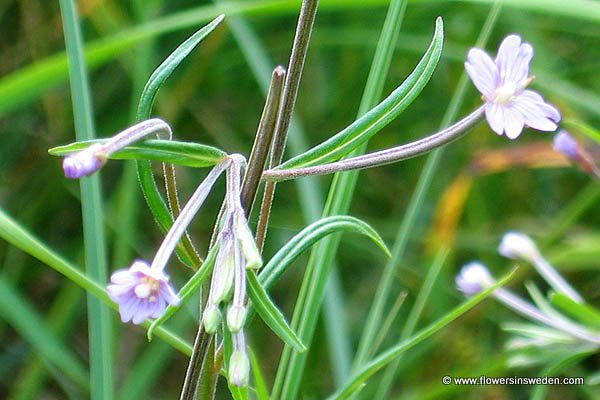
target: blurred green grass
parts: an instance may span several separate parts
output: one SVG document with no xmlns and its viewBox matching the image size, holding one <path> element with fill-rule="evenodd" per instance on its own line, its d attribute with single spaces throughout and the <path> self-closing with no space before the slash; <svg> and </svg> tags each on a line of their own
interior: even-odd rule
<svg viewBox="0 0 600 400">
<path fill-rule="evenodd" d="M 62 177 L 59 160 L 47 155 L 47 148 L 74 141 L 73 115 L 64 66 L 51 72 L 35 85 L 57 80 L 57 85 L 11 108 L 18 98 L 9 92 L 0 98 L 0 151 L 0 206 L 57 252 L 81 265 L 83 254 L 78 186 Z M 423 312 L 423 325 L 442 314 L 461 299 L 454 289 L 453 276 L 462 263 L 476 257 L 484 260 L 499 275 L 510 267 L 494 250 L 506 229 L 521 229 L 544 239 L 588 183 L 588 178 L 571 167 L 528 163 L 514 166 L 509 162 L 507 167 L 494 173 L 474 173 L 449 256 Z M 174 74 L 158 96 L 156 113 L 173 125 L 176 137 L 218 146 L 229 152 L 248 153 L 263 103 L 263 94 L 229 29 L 225 25 L 210 36 Z M 487 47 L 491 54 L 506 33 L 519 32 L 537 50 L 532 69 L 539 79 L 534 85 L 569 118 L 598 128 L 600 124 L 599 66 L 600 6 L 588 0 L 556 9 L 551 6 L 567 2 L 507 1 Z M 354 120 L 385 11 L 386 1 L 350 2 L 322 1 L 296 109 L 310 144 L 316 144 Z M 174 14 L 194 22 L 173 31 L 141 40 L 117 55 L 110 54 L 89 73 L 97 136 L 108 136 L 131 123 L 132 98 L 139 96 L 140 85 L 159 62 L 192 32 L 206 21 L 187 11 L 196 7 L 213 8 L 211 1 L 79 1 L 85 43 L 96 42 L 149 21 L 147 28 L 162 30 L 153 20 Z M 478 35 L 491 2 L 417 1 L 409 3 L 384 94 L 395 88 L 411 70 L 428 41 L 435 16 L 442 15 L 446 25 L 445 50 L 437 70 L 421 97 L 400 117 L 370 142 L 370 149 L 384 148 L 436 130 L 462 71 L 465 54 Z M 499 362 L 499 350 L 506 339 L 497 322 L 517 318 L 490 301 L 403 358 L 393 395 L 424 396 L 511 398 L 528 393 L 528 388 L 497 387 L 441 389 L 440 377 L 446 374 L 478 375 L 491 368 L 496 375 L 533 374 L 537 371 L 506 371 Z M 551 143 L 550 134 L 528 131 L 515 143 L 495 135 L 483 124 L 464 139 L 448 147 L 399 270 L 395 292 L 407 291 L 407 300 L 391 330 L 399 333 L 434 256 L 423 247 L 435 237 L 431 217 L 440 207 L 441 196 L 458 175 L 472 165 L 475 154 L 504 149 L 510 153 L 526 145 Z M 65 50 L 58 6 L 55 2 L 6 0 L 0 4 L 0 42 L 4 61 L 0 66 L 0 83 Z M 161 235 L 144 205 L 132 175 L 123 172 L 125 163 L 110 163 L 102 175 L 111 260 L 118 253 L 118 263 L 154 253 Z M 425 160 L 420 158 L 362 173 L 350 213 L 369 222 L 391 244 Z M 587 189 L 589 203 L 579 206 L 558 237 L 545 244 L 549 253 L 591 303 L 599 305 L 598 250 L 600 241 L 596 191 Z M 349 236 L 342 241 L 338 261 L 352 345 L 356 345 L 384 260 L 366 242 Z M 51 324 L 51 306 L 70 285 L 52 270 L 1 241 L 0 248 L 1 275 Z M 276 63 L 286 63 L 295 24 L 297 2 L 265 2 L 276 6 L 252 11 L 245 18 Z M 0 389 L 0 397 L 5 397 L 30 370 L 29 357 L 35 355 L 34 347 L 0 314 L 1 365 L 5 366 Z M 266 254 L 272 253 L 304 225 L 294 184 L 281 184 L 276 200 Z M 317 333 L 301 393 L 319 399 L 332 391 L 328 353 L 324 336 Z M 119 386 L 146 346 L 144 334 L 132 327 L 120 327 L 117 351 L 121 363 L 115 380 Z M 256 323 L 249 335 L 268 382 L 272 382 L 281 344 Z M 172 351 L 168 368 L 158 369 L 161 384 L 153 384 L 150 398 L 173 398 L 182 382 L 186 359 Z M 87 351 L 85 310 L 75 307 L 70 311 L 72 327 L 55 335 L 85 360 Z M 274 297 L 289 317 L 301 279 L 300 268 L 285 278 L 274 290 Z M 191 232 L 197 243 L 207 243 L 219 196 L 213 196 Z M 123 227 L 120 210 L 122 196 L 138 197 L 136 216 Z M 63 397 L 71 385 L 55 378 L 43 381 L 39 392 Z M 200 180 L 196 171 L 182 170 L 178 176 L 184 199 Z M 479 104 L 479 95 L 470 87 L 461 116 Z M 566 386 L 549 398 L 581 398 L 584 394 Z M 182 283 L 188 272 L 178 264 L 170 267 L 176 283 Z M 598 358 L 585 361 L 578 372 L 593 372 L 598 366 Z M 254 2 L 237 2 L 232 10 L 253 6 Z M 191 340 L 191 329 L 174 327 Z M 318 178 L 324 188 L 331 178 Z M 375 384 L 366 387 L 365 396 L 376 388 Z M 17 87 L 27 94 L 35 88 Z M 583 249 L 573 256 L 573 248 Z"/>
</svg>

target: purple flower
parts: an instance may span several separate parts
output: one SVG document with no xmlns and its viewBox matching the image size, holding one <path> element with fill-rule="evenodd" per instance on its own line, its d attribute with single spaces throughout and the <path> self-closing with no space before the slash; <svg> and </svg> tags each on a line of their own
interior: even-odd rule
<svg viewBox="0 0 600 400">
<path fill-rule="evenodd" d="M 560 152 L 569 158 L 576 161 L 581 159 L 581 152 L 578 144 L 576 140 L 565 130 L 561 130 L 554 138 L 553 142 L 553 146 L 555 150 Z"/>
<path fill-rule="evenodd" d="M 169 278 L 160 269 L 152 269 L 144 260 L 136 260 L 129 269 L 125 269 L 114 272 L 111 277 L 111 283 L 106 287 L 110 298 L 118 304 L 122 322 L 127 322 L 131 321 L 137 325 L 149 318 L 159 318 L 164 312 L 167 305 L 179 305 L 180 299 L 169 284 Z"/>
<path fill-rule="evenodd" d="M 467 296 L 473 296 L 495 283 L 494 280 L 486 267 L 482 264 L 478 262 L 471 262 L 463 267 L 458 275 L 456 276 L 455 281 L 457 288 Z"/>
<path fill-rule="evenodd" d="M 66 177 L 72 179 L 78 179 L 89 175 L 97 171 L 105 164 L 106 158 L 102 152 L 102 146 L 98 144 L 94 144 L 94 145 L 65 157 L 63 161 L 63 169 Z"/>
<path fill-rule="evenodd" d="M 529 75 L 529 66 L 534 53 L 531 44 L 523 43 L 519 35 L 509 35 L 504 39 L 499 48 L 495 61 L 481 49 L 473 48 L 468 52 L 468 59 L 465 63 L 466 70 L 477 89 L 481 92 L 486 103 L 485 108 L 486 117 L 491 129 L 499 135 L 505 134 L 508 138 L 513 139 L 517 138 L 525 126 L 544 131 L 554 131 L 561 118 L 559 111 L 553 106 L 545 102 L 541 95 L 534 91 L 525 89 L 535 77 Z"/>
</svg>

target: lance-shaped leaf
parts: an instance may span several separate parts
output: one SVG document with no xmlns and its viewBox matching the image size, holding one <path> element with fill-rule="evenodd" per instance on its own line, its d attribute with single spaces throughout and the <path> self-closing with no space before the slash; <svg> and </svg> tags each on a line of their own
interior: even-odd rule
<svg viewBox="0 0 600 400">
<path fill-rule="evenodd" d="M 289 169 L 322 164 L 338 160 L 365 142 L 387 125 L 409 106 L 421 92 L 431 77 L 441 56 L 443 44 L 443 24 L 442 19 L 437 17 L 434 35 L 431 43 L 424 55 L 416 67 L 406 80 L 385 99 L 375 107 L 341 131 L 324 142 L 301 154 L 285 162 L 275 169 Z"/>
<path fill-rule="evenodd" d="M 137 115 L 137 119 L 141 120 L 149 118 L 154 101 L 159 89 L 166 80 L 179 65 L 201 41 L 219 25 L 224 18 L 224 15 L 220 15 L 211 22 L 199 30 L 173 51 L 153 73 L 144 87 L 138 106 Z"/>
<path fill-rule="evenodd" d="M 254 307 L 258 314 L 272 331 L 288 345 L 298 352 L 303 352 L 307 349 L 289 325 L 282 314 L 269 297 L 265 290 L 252 270 L 247 270 L 248 293 Z"/>
<path fill-rule="evenodd" d="M 140 98 L 137 111 L 137 120 L 140 121 L 150 117 L 153 104 L 158 91 L 162 85 L 175 69 L 190 53 L 195 47 L 202 40 L 220 24 L 224 17 L 220 15 L 189 38 L 170 54 L 154 72 L 149 79 L 145 86 Z M 166 203 L 163 198 L 158 188 L 152 172 L 150 161 L 144 160 L 136 161 L 138 178 L 142 191 L 149 207 L 157 222 L 163 231 L 167 232 L 173 222 L 173 218 Z M 192 253 L 193 249 L 187 249 L 180 244 L 177 249 L 177 254 L 183 262 L 189 265 L 194 265 Z"/>
<path fill-rule="evenodd" d="M 586 303 L 579 303 L 562 293 L 553 292 L 550 296 L 551 303 L 563 311 L 584 324 L 594 329 L 600 329 L 600 311 Z"/>
<path fill-rule="evenodd" d="M 227 154 L 223 151 L 214 147 L 196 143 L 164 140 L 145 140 L 126 147 L 116 152 L 109 157 L 111 159 L 127 159 L 160 161 L 185 166 L 199 168 L 209 167 L 218 164 Z M 56 147 L 49 150 L 49 154 L 57 156 L 64 156 L 83 149 L 94 143 L 102 143 L 106 140 L 94 140 L 92 141 L 84 141 Z"/>
<path fill-rule="evenodd" d="M 321 219 L 311 224 L 298 233 L 279 250 L 271 259 L 263 269 L 259 275 L 259 279 L 262 285 L 268 289 L 274 284 L 300 254 L 324 237 L 330 234 L 338 232 L 348 232 L 361 234 L 367 236 L 384 251 L 386 255 L 390 256 L 390 253 L 383 241 L 376 231 L 364 222 L 356 218 L 349 216 L 333 216 Z"/>
</svg>

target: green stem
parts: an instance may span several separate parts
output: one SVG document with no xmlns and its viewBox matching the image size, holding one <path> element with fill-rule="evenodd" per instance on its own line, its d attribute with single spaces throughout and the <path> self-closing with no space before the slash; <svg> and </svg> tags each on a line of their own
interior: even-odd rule
<svg viewBox="0 0 600 400">
<path fill-rule="evenodd" d="M 315 20 L 319 2 L 318 0 L 303 0 L 289 62 L 281 100 L 279 114 L 271 148 L 271 155 L 269 165 L 270 170 L 280 164 L 283 156 L 286 144 L 288 129 L 290 125 L 293 109 L 295 105 L 301 77 Z M 276 186 L 275 182 L 266 182 L 258 225 L 264 228 L 264 233 L 261 233 L 259 248 L 261 248 L 265 237 Z"/>
<path fill-rule="evenodd" d="M 340 239 L 339 235 L 333 235 L 322 240 L 320 244 L 316 246 L 312 252 L 302 285 L 292 321 L 292 326 L 304 344 L 309 346 L 312 341 L 320 306 L 324 297 L 327 277 L 333 265 Z M 379 100 L 395 46 L 406 4 L 405 0 L 394 0 L 390 6 L 371 68 L 359 110 L 358 115 L 362 115 L 375 105 Z M 273 398 L 296 398 L 308 352 L 301 354 L 293 353 L 291 348 L 285 347 L 281 359 L 273 391 Z M 342 215 L 347 213 L 358 176 L 357 170 L 347 173 L 335 175 L 330 189 L 323 216 Z M 351 155 L 360 155 L 366 150 L 366 144 L 354 151 Z"/>
</svg>

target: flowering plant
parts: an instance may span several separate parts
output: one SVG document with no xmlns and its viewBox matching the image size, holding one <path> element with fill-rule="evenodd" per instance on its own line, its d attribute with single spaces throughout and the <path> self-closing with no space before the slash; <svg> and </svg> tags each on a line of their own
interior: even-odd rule
<svg viewBox="0 0 600 400">
<path fill-rule="evenodd" d="M 284 15 L 297 8 L 295 2 L 227 2 L 220 0 L 169 15 L 181 2 L 90 2 L 77 11 L 75 0 L 59 0 L 67 52 L 40 61 L 36 38 L 57 36 L 37 28 L 35 2 L 23 2 L 22 28 L 6 33 L 4 42 L 23 36 L 7 55 L 27 47 L 37 62 L 0 80 L 0 114 L 34 98 L 62 79 L 70 83 L 75 139 L 69 136 L 71 108 L 62 91 L 49 93 L 42 102 L 51 128 L 40 146 L 39 122 L 27 124 L 27 135 L 7 135 L 4 160 L 22 159 L 18 173 L 6 174 L 0 193 L 14 213 L 35 200 L 31 213 L 43 224 L 16 222 L 0 208 L 0 238 L 54 269 L 79 288 L 63 284 L 11 249 L 3 258 L 6 271 L 0 277 L 0 313 L 12 329 L 0 329 L 6 348 L 7 383 L 7 398 L 117 398 L 244 399 L 449 397 L 472 388 L 447 385 L 446 379 L 459 370 L 470 374 L 586 376 L 586 383 L 597 381 L 592 361 L 600 345 L 600 315 L 594 302 L 598 242 L 594 205 L 598 198 L 596 105 L 591 30 L 578 41 L 569 39 L 579 27 L 524 24 L 517 8 L 503 10 L 501 2 L 471 10 L 449 5 L 442 19 L 438 3 L 408 9 L 408 26 L 403 26 L 406 0 L 391 0 L 383 22 L 379 12 L 355 12 L 382 5 L 363 1 L 341 9 L 325 1 L 302 0 L 292 46 L 285 42 L 293 32 Z M 557 15 L 557 8 L 581 22 L 597 16 L 585 1 L 569 7 L 550 1 L 546 12 Z M 170 35 L 155 41 L 156 35 L 205 24 L 176 47 Z M 452 281 L 453 266 L 477 254 L 494 272 L 478 261 L 467 264 Z M 500 254 L 519 267 L 500 277 Z M 519 396 L 543 397 L 545 388 L 518 388 Z M 594 397 L 595 388 L 567 388 L 574 397 Z M 8 188 L 19 183 L 34 195 L 15 197 Z M 464 20 L 484 21 L 478 39 Z M 474 397 L 493 397 L 492 388 L 478 387 Z M 505 233 L 496 252 L 497 236 L 509 225 L 522 230 Z M 14 14 L 12 2 L 0 8 L 0 18 Z M 378 41 L 368 22 L 383 23 Z M 48 152 L 37 158 L 31 152 L 66 142 Z M 25 121 L 17 119 L 7 129 L 21 129 Z M 29 152 L 21 141 L 36 139 Z M 39 360 L 22 356 L 29 352 L 43 355 Z M 370 68 L 363 56 L 373 50 Z M 37 168 L 38 158 L 52 167 Z M 363 97 L 356 92 L 366 78 Z M 79 287 L 86 290 L 84 308 Z M 280 50 L 290 47 L 288 60 Z M 346 116 L 356 106 L 356 118 Z"/>
</svg>

